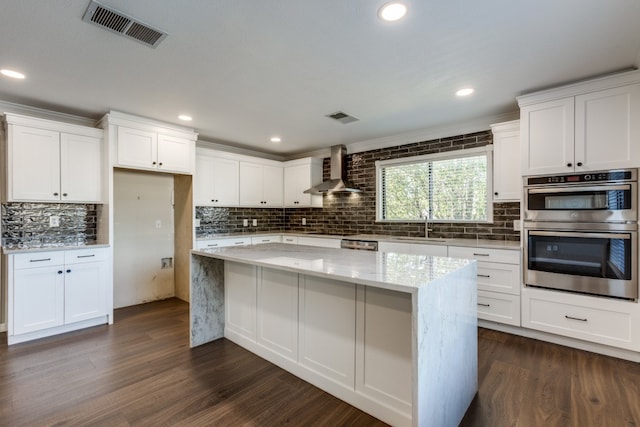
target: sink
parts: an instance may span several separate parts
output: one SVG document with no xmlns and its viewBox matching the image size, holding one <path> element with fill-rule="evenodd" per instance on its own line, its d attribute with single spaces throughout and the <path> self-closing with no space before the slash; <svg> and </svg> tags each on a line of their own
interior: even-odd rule
<svg viewBox="0 0 640 427">
<path fill-rule="evenodd" d="M 395 240 L 408 241 L 422 242 L 439 243 L 445 243 L 453 239 L 449 239 L 445 238 L 415 237 L 393 236 L 394 237 L 390 237 Z"/>
</svg>

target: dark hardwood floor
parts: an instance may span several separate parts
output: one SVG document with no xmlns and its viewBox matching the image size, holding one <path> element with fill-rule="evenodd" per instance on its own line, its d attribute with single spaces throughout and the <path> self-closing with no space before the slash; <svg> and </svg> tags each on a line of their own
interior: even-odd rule
<svg viewBox="0 0 640 427">
<path fill-rule="evenodd" d="M 221 340 L 193 349 L 188 346 L 188 304 L 175 299 L 116 310 L 116 323 L 9 347 L 0 345 L 0 426 L 174 426 L 268 426 L 277 425 L 372 426 L 384 424 L 235 345 L 228 340 Z M 481 329 L 479 333 L 479 392 L 463 421 L 462 426 L 640 426 L 640 365 L 533 340 Z"/>
</svg>

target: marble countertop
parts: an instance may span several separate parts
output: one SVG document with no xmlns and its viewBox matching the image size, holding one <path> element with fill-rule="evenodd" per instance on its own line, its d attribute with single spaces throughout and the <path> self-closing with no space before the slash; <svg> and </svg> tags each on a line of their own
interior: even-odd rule
<svg viewBox="0 0 640 427">
<path fill-rule="evenodd" d="M 404 292 L 415 292 L 420 288 L 457 270 L 476 261 L 470 260 L 431 256 L 348 250 L 305 246 L 303 251 L 299 246 L 277 243 L 259 245 L 197 250 L 193 250 L 192 254 L 202 256 L 272 268 L 365 285 Z"/>
<path fill-rule="evenodd" d="M 311 237 L 343 239 L 372 240 L 399 243 L 424 244 L 436 245 L 457 246 L 497 249 L 520 250 L 520 241 L 513 241 L 478 239 L 452 238 L 446 239 L 433 238 L 427 239 L 416 237 L 370 234 L 348 235 L 337 235 L 306 233 L 284 232 L 271 232 L 269 233 L 232 233 L 220 234 L 204 238 L 199 238 L 196 240 L 214 240 L 218 238 L 237 237 L 257 237 L 275 235 L 306 237 Z"/>
<path fill-rule="evenodd" d="M 42 247 L 34 248 L 2 248 L 2 252 L 7 255 L 12 254 L 30 253 L 43 252 L 60 251 L 79 250 L 84 249 L 107 248 L 111 246 L 108 244 L 89 244 L 85 245 L 61 246 Z"/>
</svg>

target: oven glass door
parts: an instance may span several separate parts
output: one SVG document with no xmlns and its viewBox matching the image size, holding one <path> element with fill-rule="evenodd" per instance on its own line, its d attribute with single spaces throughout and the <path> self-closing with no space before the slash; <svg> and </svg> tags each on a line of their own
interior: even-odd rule
<svg viewBox="0 0 640 427">
<path fill-rule="evenodd" d="M 632 280 L 632 244 L 631 233 L 601 233 L 529 231 L 528 236 L 528 269 L 535 271 L 620 280 Z"/>
</svg>

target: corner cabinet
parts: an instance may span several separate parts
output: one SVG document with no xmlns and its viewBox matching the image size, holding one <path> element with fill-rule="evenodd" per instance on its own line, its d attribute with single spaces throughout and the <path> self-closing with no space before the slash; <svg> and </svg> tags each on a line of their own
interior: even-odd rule
<svg viewBox="0 0 640 427">
<path fill-rule="evenodd" d="M 518 97 L 521 113 L 522 174 L 530 175 L 602 170 L 640 166 L 640 145 L 636 143 L 640 137 L 640 71 L 633 71 Z"/>
<path fill-rule="evenodd" d="M 165 123 L 117 112 L 111 112 L 102 119 L 103 126 L 108 127 L 111 141 L 115 147 L 115 157 L 113 166 L 122 168 L 191 175 L 195 168 L 195 143 L 198 134 L 192 129 L 175 126 Z"/>
<path fill-rule="evenodd" d="M 296 160 L 290 161 L 284 163 L 284 207 L 289 207 L 293 208 L 300 207 L 323 207 L 323 202 L 322 195 L 317 195 L 305 194 L 304 191 L 313 186 L 322 182 L 322 159 L 316 158 L 305 158 Z"/>
<path fill-rule="evenodd" d="M 7 139 L 5 148 L 7 181 L 5 201 L 16 201 L 69 202 L 98 203 L 102 202 L 103 168 L 103 130 L 6 113 Z"/>
<path fill-rule="evenodd" d="M 109 284 L 108 279 L 108 249 L 103 248 L 61 251 L 35 252 L 8 255 L 8 343 L 13 344 L 91 326 L 112 322 L 109 318 L 112 312 Z"/>
<path fill-rule="evenodd" d="M 493 156 L 493 202 L 520 201 L 522 194 L 522 181 L 520 159 L 520 143 L 519 120 L 491 125 L 494 149 Z"/>
</svg>

